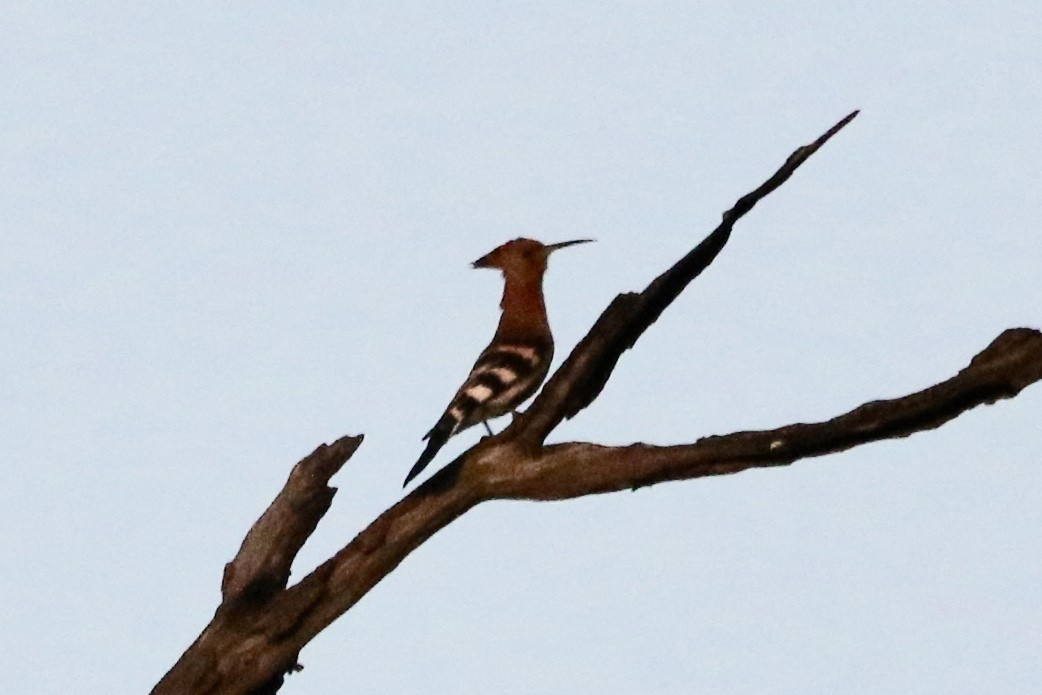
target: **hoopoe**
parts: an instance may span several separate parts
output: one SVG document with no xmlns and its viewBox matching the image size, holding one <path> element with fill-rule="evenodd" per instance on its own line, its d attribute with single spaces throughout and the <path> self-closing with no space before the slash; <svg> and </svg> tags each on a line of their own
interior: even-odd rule
<svg viewBox="0 0 1042 695">
<path fill-rule="evenodd" d="M 558 249 L 592 240 L 584 239 L 545 245 L 532 239 L 518 238 L 503 244 L 473 263 L 473 268 L 498 268 L 503 272 L 505 284 L 501 304 L 502 314 L 492 342 L 481 352 L 468 377 L 459 389 L 438 421 L 423 439 L 429 440 L 425 449 L 406 477 L 403 487 L 426 467 L 450 437 L 480 422 L 493 434 L 486 421 L 513 411 L 536 392 L 548 373 L 554 347 L 543 296 L 542 283 L 549 255 Z"/>
</svg>

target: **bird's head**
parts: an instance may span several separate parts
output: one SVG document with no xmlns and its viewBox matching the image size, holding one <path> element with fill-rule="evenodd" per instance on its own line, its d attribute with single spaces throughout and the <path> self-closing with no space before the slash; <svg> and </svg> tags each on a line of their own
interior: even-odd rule
<svg viewBox="0 0 1042 695">
<path fill-rule="evenodd" d="M 558 249 L 577 244 L 594 241 L 590 239 L 575 240 L 546 245 L 534 240 L 525 238 L 517 238 L 501 245 L 473 263 L 473 268 L 497 268 L 503 271 L 505 275 L 534 276 L 540 277 L 546 269 L 548 256 Z"/>
</svg>

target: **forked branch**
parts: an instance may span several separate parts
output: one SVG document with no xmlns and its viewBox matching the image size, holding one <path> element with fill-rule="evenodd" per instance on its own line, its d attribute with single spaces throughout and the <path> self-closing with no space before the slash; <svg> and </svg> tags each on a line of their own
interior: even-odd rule
<svg viewBox="0 0 1042 695">
<path fill-rule="evenodd" d="M 722 250 L 736 221 L 789 178 L 818 149 L 857 115 L 854 111 L 811 144 L 797 149 L 775 174 L 724 214 L 722 223 L 707 238 L 640 293 L 618 295 L 553 376 L 528 411 L 496 437 L 486 437 L 376 519 L 340 551 L 293 586 L 287 586 L 290 567 L 296 555 L 330 505 L 335 490 L 327 483 L 361 444 L 361 437 L 347 437 L 319 449 L 295 466 L 285 487 L 250 531 L 235 559 L 226 567 L 222 602 L 210 624 L 154 689 L 153 694 L 256 694 L 277 692 L 286 673 L 296 669 L 298 653 L 312 638 L 355 604 L 428 538 L 480 502 L 498 498 L 556 500 L 634 488 L 666 481 L 732 473 L 754 467 L 778 466 L 871 442 L 935 428 L 971 408 L 1013 396 L 1042 378 L 1042 333 L 1021 327 L 1003 332 L 965 368 L 947 381 L 902 398 L 868 403 L 824 423 L 792 425 L 769 431 L 735 433 L 672 446 L 629 445 L 617 448 L 577 442 L 544 446 L 545 437 L 565 418 L 575 416 L 600 394 L 620 357 Z"/>
</svg>

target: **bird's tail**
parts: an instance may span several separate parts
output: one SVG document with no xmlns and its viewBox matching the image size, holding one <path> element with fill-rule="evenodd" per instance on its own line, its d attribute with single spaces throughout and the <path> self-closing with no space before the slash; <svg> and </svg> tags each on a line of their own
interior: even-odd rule
<svg viewBox="0 0 1042 695">
<path fill-rule="evenodd" d="M 403 484 L 403 488 L 429 464 L 451 436 L 458 422 L 450 413 L 446 412 L 438 422 L 424 437 L 428 442 L 425 449 L 407 475 Z"/>
</svg>

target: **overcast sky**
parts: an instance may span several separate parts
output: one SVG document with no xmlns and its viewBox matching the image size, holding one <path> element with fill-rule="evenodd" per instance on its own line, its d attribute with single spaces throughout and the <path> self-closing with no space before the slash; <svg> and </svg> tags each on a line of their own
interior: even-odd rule
<svg viewBox="0 0 1042 695">
<path fill-rule="evenodd" d="M 616 293 L 639 289 L 715 227 L 721 212 L 771 174 L 790 152 L 857 107 L 863 114 L 742 222 L 721 256 L 624 358 L 599 400 L 549 440 L 674 443 L 714 434 L 829 418 L 869 400 L 904 395 L 951 376 L 1007 326 L 1039 326 L 1042 303 L 1042 5 L 1037 2 L 801 2 L 467 3 L 5 3 L 0 24 L 0 471 L 0 691 L 7 693 L 146 693 L 204 627 L 218 603 L 222 568 L 297 461 L 321 442 L 365 432 L 365 444 L 334 481 L 341 492 L 294 569 L 301 577 L 394 502 L 430 428 L 494 329 L 501 279 L 468 263 L 511 237 L 599 240 L 554 255 L 545 288 L 560 361 Z M 300 654 L 305 670 L 289 679 L 283 693 L 1038 693 L 1042 687 L 1042 387 L 969 413 L 939 430 L 780 468 L 562 503 L 495 503 L 479 507 L 434 537 Z M 479 438 L 476 428 L 450 441 L 432 471 Z"/>
</svg>

